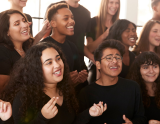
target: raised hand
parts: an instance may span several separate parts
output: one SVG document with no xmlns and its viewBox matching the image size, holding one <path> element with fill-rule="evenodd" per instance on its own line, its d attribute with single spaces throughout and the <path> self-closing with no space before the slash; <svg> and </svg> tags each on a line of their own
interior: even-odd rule
<svg viewBox="0 0 160 124">
<path fill-rule="evenodd" d="M 51 98 L 49 102 L 45 104 L 41 110 L 42 115 L 47 119 L 51 119 L 51 118 L 55 117 L 58 112 L 58 110 L 56 106 L 55 105 L 57 101 L 58 97 L 55 98 L 54 96 L 53 98 Z"/>
<path fill-rule="evenodd" d="M 77 84 L 78 80 L 78 75 L 79 75 L 77 71 L 77 70 L 70 72 L 70 76 L 73 83 L 76 84 Z"/>
<path fill-rule="evenodd" d="M 7 102 L 0 100 L 0 116 L 1 120 L 5 121 L 9 119 L 11 117 L 12 113 L 12 108 L 10 102 Z"/>
<path fill-rule="evenodd" d="M 160 124 L 160 121 L 156 120 L 151 120 L 147 123 L 152 124 Z"/>
<path fill-rule="evenodd" d="M 42 34 L 44 35 L 49 31 L 51 30 L 51 26 L 48 20 L 45 20 L 43 23 L 43 27 L 41 31 Z"/>
<path fill-rule="evenodd" d="M 123 120 L 126 122 L 122 124 L 133 124 L 128 118 L 127 119 L 125 115 L 123 115 Z"/>
<path fill-rule="evenodd" d="M 103 114 L 104 110 L 105 112 L 107 108 L 107 106 L 106 102 L 103 107 L 103 102 L 100 101 L 98 104 L 94 104 L 89 110 L 89 114 L 93 117 L 97 117 Z"/>
</svg>

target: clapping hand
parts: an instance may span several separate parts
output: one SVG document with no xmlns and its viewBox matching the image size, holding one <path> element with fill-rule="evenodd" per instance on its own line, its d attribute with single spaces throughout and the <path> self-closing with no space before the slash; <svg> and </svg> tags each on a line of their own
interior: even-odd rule
<svg viewBox="0 0 160 124">
<path fill-rule="evenodd" d="M 123 120 L 126 122 L 122 124 L 133 124 L 128 118 L 127 119 L 125 115 L 123 115 Z"/>
<path fill-rule="evenodd" d="M 94 104 L 89 110 L 89 112 L 90 116 L 95 117 L 102 115 L 105 110 L 106 112 L 107 106 L 106 102 L 103 107 L 103 102 L 100 101 L 98 104 Z"/>
<path fill-rule="evenodd" d="M 10 102 L 7 102 L 0 100 L 0 116 L 1 120 L 5 121 L 9 119 L 11 117 L 12 113 L 12 108 Z"/>
<path fill-rule="evenodd" d="M 160 121 L 156 120 L 151 120 L 150 119 L 149 124 L 160 124 Z"/>
<path fill-rule="evenodd" d="M 50 119 L 56 116 L 58 112 L 58 110 L 56 106 L 55 105 L 57 101 L 58 97 L 54 97 L 52 98 L 51 98 L 49 102 L 45 104 L 41 110 L 42 115 L 47 119 Z"/>
</svg>

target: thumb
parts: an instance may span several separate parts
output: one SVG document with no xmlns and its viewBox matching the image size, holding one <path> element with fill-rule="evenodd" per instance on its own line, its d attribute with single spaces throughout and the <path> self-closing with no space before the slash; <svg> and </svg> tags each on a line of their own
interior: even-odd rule
<svg viewBox="0 0 160 124">
<path fill-rule="evenodd" d="M 29 26 L 33 23 L 32 22 L 28 22 Z"/>
<path fill-rule="evenodd" d="M 126 123 L 129 122 L 131 121 L 127 118 L 125 117 L 127 116 L 123 115 L 123 119 Z"/>
</svg>

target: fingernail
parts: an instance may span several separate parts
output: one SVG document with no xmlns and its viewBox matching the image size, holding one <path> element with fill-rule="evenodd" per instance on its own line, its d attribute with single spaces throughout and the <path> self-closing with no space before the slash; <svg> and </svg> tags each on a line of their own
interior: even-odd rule
<svg viewBox="0 0 160 124">
<path fill-rule="evenodd" d="M 56 98 L 59 99 L 59 97 Z"/>
</svg>

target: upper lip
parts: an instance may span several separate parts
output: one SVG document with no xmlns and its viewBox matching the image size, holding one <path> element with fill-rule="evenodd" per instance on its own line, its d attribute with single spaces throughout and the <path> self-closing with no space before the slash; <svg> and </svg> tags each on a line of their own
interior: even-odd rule
<svg viewBox="0 0 160 124">
<path fill-rule="evenodd" d="M 54 70 L 53 74 L 56 72 L 61 71 L 61 69 L 59 69 L 55 71 Z"/>
</svg>

